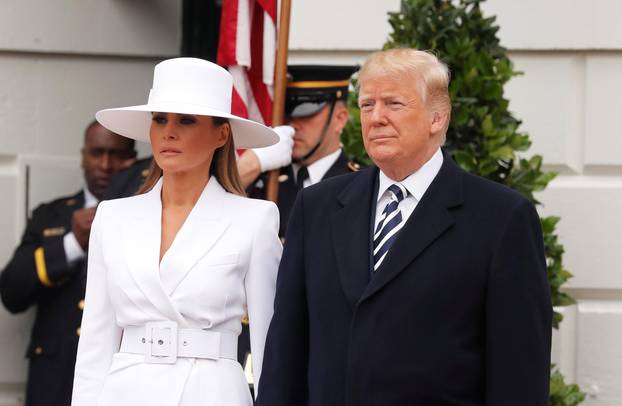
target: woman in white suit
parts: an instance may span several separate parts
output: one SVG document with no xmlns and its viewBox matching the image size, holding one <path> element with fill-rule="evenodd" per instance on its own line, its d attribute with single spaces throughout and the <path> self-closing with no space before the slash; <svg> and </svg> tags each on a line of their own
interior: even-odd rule
<svg viewBox="0 0 622 406">
<path fill-rule="evenodd" d="M 141 195 L 103 202 L 99 206 L 91 231 L 85 304 L 76 364 L 72 404 L 76 406 L 171 405 L 249 406 L 252 401 L 242 369 L 237 360 L 237 339 L 245 313 L 249 317 L 255 384 L 259 383 L 265 338 L 272 313 L 276 275 L 281 252 L 278 236 L 278 211 L 273 203 L 243 197 L 235 161 L 235 148 L 255 148 L 274 144 L 279 138 L 272 129 L 230 114 L 232 79 L 227 71 L 209 62 L 193 58 L 177 58 L 159 63 L 155 68 L 153 85 L 146 105 L 99 111 L 96 115 L 98 121 L 112 131 L 142 141 L 150 141 L 156 163 Z"/>
</svg>

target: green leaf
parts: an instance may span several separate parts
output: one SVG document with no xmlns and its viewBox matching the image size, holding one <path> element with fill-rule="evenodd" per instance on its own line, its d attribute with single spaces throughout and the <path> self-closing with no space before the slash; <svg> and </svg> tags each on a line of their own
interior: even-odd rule
<svg viewBox="0 0 622 406">
<path fill-rule="evenodd" d="M 498 148 L 490 152 L 490 156 L 495 158 L 502 159 L 506 159 L 508 160 L 514 157 L 514 152 L 511 146 L 506 145 Z"/>
<path fill-rule="evenodd" d="M 495 130 L 491 115 L 487 115 L 483 121 L 482 123 L 482 127 L 483 135 L 486 137 L 491 137 L 495 135 Z"/>
</svg>

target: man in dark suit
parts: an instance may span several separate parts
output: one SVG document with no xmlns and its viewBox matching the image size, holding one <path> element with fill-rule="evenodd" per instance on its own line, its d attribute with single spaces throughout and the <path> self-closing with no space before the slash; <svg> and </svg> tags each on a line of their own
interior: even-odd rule
<svg viewBox="0 0 622 406">
<path fill-rule="evenodd" d="M 0 294 L 3 304 L 12 313 L 22 312 L 34 305 L 38 308 L 27 353 L 29 360 L 28 381 L 26 391 L 26 406 L 70 406 L 75 359 L 83 307 L 86 275 L 84 269 L 90 229 L 95 213 L 97 203 L 101 198 L 113 173 L 132 163 L 135 156 L 134 141 L 110 132 L 94 121 L 86 129 L 83 148 L 81 152 L 86 187 L 75 195 L 64 197 L 39 206 L 33 212 L 20 243 L 13 256 L 0 275 Z"/>
<path fill-rule="evenodd" d="M 299 190 L 328 178 L 359 170 L 359 165 L 349 161 L 341 148 L 340 135 L 348 120 L 347 102 L 350 78 L 357 68 L 352 66 L 307 65 L 289 65 L 285 112 L 286 122 L 294 129 L 293 142 L 289 140 L 287 134 L 281 134 L 281 142 L 271 147 L 265 148 L 246 150 L 237 162 L 242 182 L 248 189 L 249 197 L 266 199 L 267 170 L 279 169 L 279 187 L 277 200 L 280 216 L 279 237 L 284 238 L 292 206 Z M 248 356 L 250 352 L 249 334 L 246 319 L 238 347 L 238 358 L 244 367 L 248 369 Z"/>
<path fill-rule="evenodd" d="M 119 171 L 112 176 L 109 186 L 104 194 L 103 199 L 106 200 L 133 196 L 136 194 L 144 183 L 149 173 L 150 167 L 152 163 L 152 157 L 147 157 L 135 161 L 129 168 Z"/>
<path fill-rule="evenodd" d="M 286 106 L 285 110 L 286 122 L 294 129 L 293 144 L 284 150 L 283 142 L 273 147 L 250 150 L 246 151 L 239 160 L 238 165 L 243 184 L 252 186 L 249 190 L 249 197 L 265 198 L 266 175 L 258 176 L 263 172 L 280 168 L 279 191 L 277 202 L 280 214 L 280 226 L 279 235 L 284 238 L 291 209 L 299 190 L 328 178 L 358 170 L 358 165 L 350 162 L 341 148 L 340 135 L 348 120 L 347 100 L 350 77 L 358 67 L 350 66 L 308 65 L 289 65 L 288 70 L 289 80 L 286 91 Z"/>
<path fill-rule="evenodd" d="M 540 224 L 535 208 L 526 198 L 503 186 L 462 171 L 441 149 L 450 114 L 447 67 L 430 53 L 409 49 L 397 49 L 376 53 L 367 60 L 359 75 L 362 134 L 365 148 L 377 167 L 330 179 L 300 192 L 292 212 L 278 277 L 275 310 L 268 335 L 258 393 L 258 406 L 547 406 L 552 312 Z"/>
</svg>

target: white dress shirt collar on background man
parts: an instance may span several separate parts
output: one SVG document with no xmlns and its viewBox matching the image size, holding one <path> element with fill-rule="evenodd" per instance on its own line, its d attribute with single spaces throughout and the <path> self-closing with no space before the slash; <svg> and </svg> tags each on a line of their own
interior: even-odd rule
<svg viewBox="0 0 622 406">
<path fill-rule="evenodd" d="M 342 151 L 343 150 L 339 149 L 338 150 L 316 161 L 307 167 L 308 172 L 310 176 L 303 182 L 303 187 L 307 187 L 321 181 L 324 176 L 331 167 L 338 159 Z M 296 164 L 292 164 L 293 171 L 297 178 L 298 171 L 302 165 Z"/>
<path fill-rule="evenodd" d="M 443 163 L 443 157 L 440 147 L 433 156 L 418 170 L 400 182 L 397 182 L 387 177 L 380 169 L 379 174 L 379 183 L 374 230 L 378 225 L 383 210 L 386 205 L 391 199 L 390 194 L 387 190 L 393 183 L 400 183 L 407 189 L 408 194 L 399 204 L 399 209 L 401 210 L 402 218 L 404 222 L 409 218 L 424 194 L 438 173 Z"/>
<path fill-rule="evenodd" d="M 84 258 L 85 252 L 80 245 L 77 240 L 73 232 L 71 231 L 64 235 L 63 241 L 67 262 L 71 264 L 76 261 Z M 84 195 L 84 199 L 85 203 L 83 208 L 87 208 L 96 207 L 99 202 L 99 200 L 88 190 L 88 186 L 83 189 Z"/>
<path fill-rule="evenodd" d="M 83 191 L 84 191 L 85 202 L 84 207 L 85 208 L 90 208 L 95 207 L 98 205 L 99 201 L 88 189 L 88 187 L 85 187 Z"/>
</svg>

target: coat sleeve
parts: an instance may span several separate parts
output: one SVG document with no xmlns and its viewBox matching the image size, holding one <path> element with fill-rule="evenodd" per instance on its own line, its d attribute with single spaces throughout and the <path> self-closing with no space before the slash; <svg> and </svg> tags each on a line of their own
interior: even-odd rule
<svg viewBox="0 0 622 406">
<path fill-rule="evenodd" d="M 65 253 L 62 235 L 45 237 L 43 231 L 53 215 L 48 206 L 44 205 L 34 210 L 32 217 L 28 222 L 20 243 L 11 259 L 0 275 L 0 294 L 6 308 L 13 313 L 21 312 L 36 303 L 41 293 L 47 289 L 52 289 L 62 286 L 63 282 L 81 271 L 84 264 L 80 261 L 70 266 L 67 261 Z"/>
<path fill-rule="evenodd" d="M 87 281 L 84 312 L 81 327 L 81 334 L 78 347 L 75 369 L 72 402 L 73 406 L 95 406 L 111 363 L 113 354 L 119 350 L 122 329 L 116 324 L 115 315 L 108 295 L 107 272 L 104 260 L 102 235 L 106 224 L 104 210 L 106 202 L 102 202 L 99 206 L 91 230 L 89 245 Z"/>
<path fill-rule="evenodd" d="M 271 203 L 261 217 L 253 238 L 253 244 L 249 267 L 245 279 L 245 287 L 249 320 L 249 327 L 251 348 L 253 363 L 253 375 L 255 388 L 255 396 L 257 396 L 259 383 L 262 371 L 263 356 L 267 332 L 273 312 L 274 297 L 275 293 L 276 276 L 282 251 L 282 246 L 278 237 L 279 221 L 278 208 Z"/>
<path fill-rule="evenodd" d="M 288 406 L 292 405 L 303 406 L 307 404 L 307 389 L 308 345 L 309 323 L 307 306 L 304 261 L 304 238 L 305 232 L 303 216 L 303 200 L 304 192 L 298 194 L 289 222 L 284 251 L 278 273 L 273 317 L 268 333 L 265 356 L 257 406 Z"/>
<path fill-rule="evenodd" d="M 546 266 L 543 241 L 538 214 L 532 204 L 525 200 L 521 201 L 514 209 L 494 252 L 489 277 L 486 314 L 486 405 L 547 406 L 550 370 L 550 352 L 552 328 L 552 308 Z"/>
</svg>

